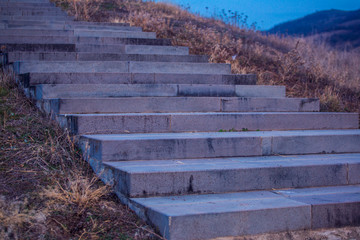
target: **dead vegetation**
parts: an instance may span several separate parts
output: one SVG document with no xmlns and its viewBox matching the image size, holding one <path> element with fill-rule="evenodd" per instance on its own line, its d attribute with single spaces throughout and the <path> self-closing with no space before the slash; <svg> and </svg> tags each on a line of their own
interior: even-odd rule
<svg viewBox="0 0 360 240">
<path fill-rule="evenodd" d="M 123 0 L 98 0 L 94 1 L 82 0 L 52 0 L 57 4 L 63 7 L 80 20 L 108 22 L 128 22 L 132 25 L 141 27 L 146 31 L 155 31 L 160 38 L 170 38 L 175 45 L 189 46 L 191 54 L 204 54 L 210 56 L 210 62 L 232 63 L 232 73 L 256 73 L 259 77 L 259 84 L 274 85 L 285 85 L 287 89 L 287 95 L 291 97 L 316 97 L 321 99 L 321 111 L 360 111 L 360 53 L 355 51 L 351 52 L 339 51 L 322 44 L 316 43 L 311 39 L 284 37 L 263 34 L 254 30 L 236 27 L 215 19 L 204 18 L 190 13 L 179 7 L 164 3 Z"/>
<path fill-rule="evenodd" d="M 120 203 L 116 196 L 110 191 L 111 187 L 103 185 L 94 174 L 86 162 L 82 160 L 80 152 L 74 144 L 68 134 L 60 129 L 56 123 L 49 121 L 48 117 L 38 111 L 16 86 L 13 76 L 9 73 L 0 72 L 0 190 L 0 239 L 157 239 L 151 229 L 138 219 L 134 213 Z"/>
</svg>

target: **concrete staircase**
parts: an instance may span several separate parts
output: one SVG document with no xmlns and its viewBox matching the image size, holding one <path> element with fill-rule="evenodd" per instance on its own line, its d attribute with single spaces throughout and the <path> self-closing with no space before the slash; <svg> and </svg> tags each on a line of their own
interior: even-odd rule
<svg viewBox="0 0 360 240">
<path fill-rule="evenodd" d="M 256 75 L 232 75 L 229 64 L 207 64 L 207 57 L 189 55 L 188 47 L 173 47 L 168 39 L 156 39 L 156 33 L 142 32 L 140 28 L 125 24 L 77 22 L 46 0 L 0 0 L 0 44 L 4 50 L 3 61 L 11 66 L 26 94 L 35 101 L 38 107 L 50 114 L 60 125 L 79 137 L 79 143 L 86 158 L 103 181 L 113 184 L 119 198 L 155 227 L 166 239 L 206 239 L 305 229 L 328 228 L 360 224 L 360 136 L 358 113 L 331 113 L 319 112 L 319 100 L 286 98 L 284 86 L 256 86 Z"/>
</svg>

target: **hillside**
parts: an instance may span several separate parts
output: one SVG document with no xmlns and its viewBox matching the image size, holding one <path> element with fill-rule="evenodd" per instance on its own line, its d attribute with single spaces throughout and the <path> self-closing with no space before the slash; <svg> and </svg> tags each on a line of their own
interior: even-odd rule
<svg viewBox="0 0 360 240">
<path fill-rule="evenodd" d="M 330 10 L 320 11 L 306 16 L 302 18 L 287 22 L 277 25 L 268 31 L 269 33 L 276 34 L 286 34 L 294 36 L 315 36 L 319 39 L 324 40 L 333 46 L 342 48 L 346 47 L 355 48 L 360 47 L 360 10 L 352 11 Z"/>
<path fill-rule="evenodd" d="M 119 1 L 109 0 L 86 1 L 54 0 L 57 5 L 62 7 L 78 19 L 101 22 L 127 22 L 134 26 L 140 26 L 146 31 L 156 32 L 158 38 L 169 38 L 174 45 L 189 46 L 191 54 L 204 54 L 209 56 L 211 62 L 216 63 L 224 62 L 232 64 L 232 73 L 256 73 L 258 77 L 258 84 L 273 85 L 286 85 L 288 97 L 316 97 L 320 99 L 322 111 L 355 111 L 360 112 L 360 71 L 358 67 L 360 63 L 360 56 L 354 52 L 348 52 L 336 51 L 324 45 L 320 45 L 310 39 L 290 37 L 280 37 L 246 29 L 241 29 L 212 18 L 205 18 L 192 14 L 177 6 L 161 3 L 123 0 Z"/>
</svg>

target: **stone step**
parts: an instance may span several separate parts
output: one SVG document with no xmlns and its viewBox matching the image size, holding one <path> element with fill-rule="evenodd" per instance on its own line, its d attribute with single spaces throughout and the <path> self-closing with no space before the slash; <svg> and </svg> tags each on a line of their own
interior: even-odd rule
<svg viewBox="0 0 360 240">
<path fill-rule="evenodd" d="M 171 45 L 171 41 L 168 39 L 160 39 L 138 38 L 127 38 L 105 37 L 78 37 L 56 36 L 10 36 L 4 37 L 6 36 L 0 36 L 0 44 L 4 45 L 9 43 L 12 44 L 74 44 L 76 43 L 80 45 L 84 44 L 99 45 L 103 44 L 104 45 L 110 44 L 113 45 L 125 45 L 123 44 L 132 45 L 152 45 L 167 46 Z"/>
<path fill-rule="evenodd" d="M 123 30 L 110 30 L 112 31 L 105 30 L 101 30 L 97 29 L 93 30 L 77 29 L 80 27 L 76 27 L 76 30 L 74 30 L 74 34 L 75 36 L 86 37 L 112 37 L 125 38 L 123 37 L 130 38 L 151 38 L 155 39 L 156 37 L 156 33 L 154 32 L 143 32 L 142 33 L 141 28 L 126 27 L 125 26 Z"/>
<path fill-rule="evenodd" d="M 51 13 L 53 12 L 65 14 L 60 8 L 58 8 L 51 6 L 23 6 L 19 5 L 15 6 L 9 5 L 0 5 L 0 8 L 1 16 L 4 16 L 9 15 L 5 13 L 24 12 L 47 12 Z"/>
<path fill-rule="evenodd" d="M 28 4 L 32 3 L 30 4 L 35 3 L 43 3 L 48 4 L 49 2 L 49 0 L 0 0 L 0 2 L 5 3 L 30 3 Z"/>
<path fill-rule="evenodd" d="M 142 54 L 142 55 L 146 54 L 153 55 L 151 54 L 174 55 L 189 55 L 189 48 L 180 46 L 166 46 L 160 45 L 162 46 L 150 45 L 130 45 L 120 44 L 114 45 L 106 44 L 108 45 L 92 44 L 77 44 L 76 49 L 77 52 L 91 52 L 100 53 L 104 52 L 109 53 L 117 53 L 138 54 Z"/>
<path fill-rule="evenodd" d="M 98 83 L 107 84 L 201 84 L 244 85 L 255 85 L 257 81 L 257 76 L 254 74 L 228 75 L 212 74 L 167 74 L 155 73 L 151 74 L 145 73 L 57 73 L 54 72 L 50 73 L 35 73 L 21 74 L 17 77 L 25 88 L 29 87 L 30 85 L 45 84 L 100 84 Z"/>
<path fill-rule="evenodd" d="M 126 97 L 124 98 L 91 98 L 87 99 L 81 98 L 77 99 L 73 98 L 61 99 L 47 99 L 36 102 L 40 108 L 49 113 L 61 114 L 80 113 L 147 113 L 156 112 L 160 113 L 177 112 L 310 112 L 319 111 L 319 103 L 318 99 L 284 98 L 255 98 L 203 97 L 146 97 Z"/>
<path fill-rule="evenodd" d="M 159 160 L 210 158 L 237 157 L 255 156 L 288 155 L 332 153 L 353 153 L 360 152 L 360 130 L 356 129 L 350 130 L 303 130 L 281 131 L 260 131 L 238 132 L 208 132 L 186 133 L 155 133 L 121 134 L 85 135 L 81 135 L 81 142 L 89 145 L 89 158 L 105 161 Z"/>
<path fill-rule="evenodd" d="M 45 44 L 41 44 L 15 43 L 0 43 L 4 48 L 5 49 L 4 51 L 9 53 L 10 52 L 14 52 L 18 51 L 23 52 L 75 52 L 76 50 L 76 45 L 72 43 L 66 44 L 56 43 L 58 44 L 49 44 L 43 43 Z"/>
<path fill-rule="evenodd" d="M 116 97 L 252 97 L 257 94 L 259 97 L 278 98 L 285 98 L 285 86 L 270 86 L 252 85 L 248 86 L 236 85 L 222 85 L 200 84 L 61 84 L 57 85 L 49 84 L 41 84 L 31 87 L 32 96 L 38 100 L 46 98 L 93 98 Z M 267 96 L 261 96 L 265 91 Z"/>
<path fill-rule="evenodd" d="M 62 43 L 53 43 L 49 44 L 45 43 L 12 43 L 5 39 L 4 42 L 0 43 L 6 50 L 6 52 L 67 52 L 107 52 L 113 53 L 116 52 L 122 53 L 126 53 L 126 48 L 130 49 L 133 54 L 140 53 L 140 50 L 146 49 L 141 45 L 138 49 L 136 44 L 149 44 L 149 46 L 153 46 L 152 44 L 166 44 L 160 47 L 155 46 L 153 48 L 149 47 L 149 49 L 156 49 L 158 54 L 179 55 L 187 55 L 188 48 L 180 47 L 166 46 L 171 43 L 165 39 L 161 39 L 162 41 L 158 41 L 158 39 L 124 39 L 124 44 L 112 45 L 107 46 L 109 47 L 104 47 L 101 45 L 92 45 L 69 43 L 66 44 Z M 149 53 L 146 50 L 144 53 L 145 54 Z M 125 44 L 134 44 L 132 45 L 128 45 L 129 47 Z"/>
<path fill-rule="evenodd" d="M 101 37 L 76 37 L 75 42 L 79 44 L 104 45 L 116 45 L 120 44 L 139 45 L 157 45 L 162 46 L 164 45 L 168 46 L 172 45 L 170 39 L 163 39 L 143 38 L 133 38 Z"/>
<path fill-rule="evenodd" d="M 306 229 L 329 228 L 354 225 L 360 225 L 360 185 L 344 186 L 296 189 L 277 191 L 264 191 L 201 195 L 192 195 L 165 197 L 130 199 L 129 204 L 133 210 L 153 224 L 166 239 L 186 240 L 199 239 L 209 239 L 221 237 L 232 237 L 273 232 L 281 232 Z"/>
<path fill-rule="evenodd" d="M 105 31 L 87 31 L 81 30 L 67 31 L 61 30 L 60 32 L 60 36 L 69 38 L 70 41 L 74 39 L 85 37 L 98 38 L 102 37 L 109 38 L 139 38 L 152 39 L 156 39 L 156 34 L 152 32 L 129 31 L 117 31 L 107 35 Z M 12 38 L 21 37 L 25 40 L 33 38 L 53 38 L 59 35 L 48 33 L 43 30 L 43 34 L 36 34 L 40 32 L 37 30 L 33 33 L 30 32 L 28 33 L 24 31 L 18 31 L 17 34 L 13 34 L 13 32 L 9 34 L 5 33 L 9 30 L 5 29 L 7 30 L 2 30 L 2 36 L 1 34 L 2 39 L 7 38 Z M 123 27 L 126 28 L 132 28 L 130 27 Z M 83 31 L 85 34 L 83 35 Z M 64 34 L 67 33 L 67 35 Z M 15 29 L 10 29 L 13 30 Z M 68 42 L 63 42 L 66 43 Z"/>
<path fill-rule="evenodd" d="M 302 155 L 288 156 L 252 157 L 181 160 L 158 160 L 105 162 L 103 171 L 109 176 L 114 176 L 113 180 L 117 192 L 126 197 L 144 197 L 174 195 L 221 193 L 246 191 L 314 187 L 360 184 L 360 179 L 357 173 L 360 168 L 360 154 L 324 154 L 320 155 Z"/>
<path fill-rule="evenodd" d="M 78 36 L 82 33 L 87 33 L 91 32 L 95 37 L 103 35 L 105 33 L 109 32 L 109 31 L 95 30 L 90 30 L 92 31 L 86 30 L 53 30 L 33 29 L 4 29 L 0 31 L 1 36 L 29 36 L 27 37 L 34 36 L 65 36 L 69 37 Z M 124 26 L 122 30 L 115 30 L 111 31 L 117 35 L 116 37 L 120 37 L 126 33 L 129 34 L 129 33 L 134 34 L 144 34 L 144 32 L 141 32 L 141 28 L 127 27 Z M 148 34 L 150 38 L 155 36 L 154 33 L 145 33 Z"/>
<path fill-rule="evenodd" d="M 21 26 L 25 26 L 30 29 L 34 28 L 29 23 L 22 24 L 22 25 L 11 23 L 12 22 L 17 22 L 21 21 L 24 22 L 28 21 L 30 22 L 35 21 L 40 22 L 42 23 L 35 27 L 35 28 L 39 28 L 43 27 L 45 23 L 50 21 L 63 22 L 68 22 L 74 20 L 74 17 L 70 16 L 39 16 L 35 15 L 17 16 L 1 15 L 0 18 L 0 22 L 5 23 L 6 23 L 6 28 L 21 28 Z"/>
<path fill-rule="evenodd" d="M 52 6 L 47 5 L 43 6 L 34 6 L 26 5 L 28 6 L 16 5 L 1 5 L 0 3 L 0 8 L 1 14 L 5 13 L 24 12 L 52 12 L 63 13 L 63 14 L 66 13 L 59 8 Z"/>
<path fill-rule="evenodd" d="M 158 41 L 158 39 L 152 39 L 155 41 L 148 41 L 148 39 L 125 39 L 124 43 L 128 42 L 130 44 L 148 44 L 150 45 L 132 45 L 122 44 L 112 45 L 90 44 L 76 44 L 76 48 L 72 47 L 72 52 L 112 53 L 142 54 L 142 55 L 146 54 L 153 55 L 151 54 L 172 55 L 188 55 L 189 51 L 188 47 L 160 45 L 159 46 L 149 44 L 169 44 L 167 41 Z M 37 44 L 35 43 L 31 44 L 21 43 L 16 44 L 1 44 L 4 45 L 9 45 L 5 51 L 10 52 L 68 52 L 63 50 L 58 50 L 56 51 L 50 46 L 58 44 Z M 70 34 L 68 30 L 62 31 L 57 31 L 58 36 L 66 36 L 66 34 Z M 68 43 L 66 44 L 70 45 L 73 43 Z M 31 54 L 29 53 L 21 53 L 24 54 Z"/>
<path fill-rule="evenodd" d="M 2 29 L 4 30 L 0 30 L 0 35 L 3 36 L 65 36 L 67 37 L 74 36 L 74 31 L 72 30 L 53 30 L 31 29 L 33 30 L 27 29 Z"/>
<path fill-rule="evenodd" d="M 193 55 L 160 55 L 155 50 L 153 55 L 147 54 L 144 55 L 140 54 L 134 54 L 112 53 L 96 53 L 56 52 L 43 52 L 45 53 L 37 52 L 14 52 L 8 53 L 8 60 L 10 63 L 18 61 L 135 61 L 158 62 L 183 62 L 206 63 L 208 62 L 208 56 Z"/>
<path fill-rule="evenodd" d="M 14 11 L 18 10 L 22 11 L 23 10 L 39 10 L 43 11 L 48 10 L 54 10 L 63 11 L 59 8 L 54 6 L 55 5 L 49 4 L 32 5 L 21 3 L 23 4 L 13 3 L 8 3 L 0 2 L 0 10 L 3 11 Z"/>
<path fill-rule="evenodd" d="M 245 112 L 247 113 L 235 112 L 222 113 L 216 112 L 196 112 L 192 113 L 135 113 L 113 114 L 68 114 L 59 116 L 65 127 L 74 135 L 91 134 L 112 134 L 135 133 L 149 133 L 153 132 L 157 133 L 174 132 L 196 132 L 243 131 L 247 130 L 252 131 L 261 130 L 265 131 L 278 130 L 300 130 L 333 129 L 355 129 L 359 127 L 359 119 L 358 114 L 348 113 L 330 113 L 308 112 L 297 113 L 291 112 L 261 112 L 257 113 Z"/>
<path fill-rule="evenodd" d="M 29 10 L 25 10 L 21 11 L 21 10 L 7 11 L 3 11 L 2 10 L 1 15 L 6 16 L 46 16 L 50 17 L 55 16 L 68 16 L 65 12 L 59 11 L 56 9 L 52 10 L 33 10 L 35 11 Z"/>
<path fill-rule="evenodd" d="M 42 25 L 56 24 L 60 25 L 61 24 L 65 25 L 78 26 L 92 26 L 107 27 L 105 26 L 112 27 L 119 27 L 114 29 L 123 29 L 123 27 L 128 27 L 131 25 L 127 23 L 118 23 L 98 22 L 92 22 L 80 21 L 60 20 L 52 20 L 48 19 L 44 20 L 40 20 L 41 19 L 39 16 L 39 20 L 38 20 L 34 19 L 30 21 L 28 19 L 27 21 L 18 19 L 6 21 L 1 21 L 7 23 L 19 25 L 24 25 L 28 26 L 37 25 L 44 26 Z M 142 29 L 139 27 L 132 27 L 135 29 Z"/>
<path fill-rule="evenodd" d="M 50 7 L 55 8 L 55 5 L 52 3 L 48 1 L 48 2 L 39 3 L 33 2 L 16 2 L 10 1 L 12 2 L 6 1 L 0 1 L 0 6 L 5 7 L 41 7 Z"/>
<path fill-rule="evenodd" d="M 103 62 L 99 61 L 55 61 L 51 62 L 35 61 L 31 61 L 25 62 L 21 61 L 13 62 L 14 72 L 18 74 L 32 72 L 84 72 L 104 72 L 121 73 L 125 72 L 138 73 L 189 73 L 222 74 L 231 74 L 231 68 L 229 64 L 194 63 L 155 62 L 117 61 L 107 61 Z"/>
<path fill-rule="evenodd" d="M 139 27 L 133 27 L 121 24 L 116 25 L 106 24 L 95 24 L 89 23 L 85 24 L 84 22 L 78 23 L 80 22 L 72 21 L 74 17 L 68 16 L 19 16 L 14 20 L 14 18 L 5 16 L 1 21 L 2 23 L 6 23 L 8 29 L 17 29 L 52 30 L 71 30 L 96 31 L 125 31 L 139 31 L 143 30 Z"/>
</svg>

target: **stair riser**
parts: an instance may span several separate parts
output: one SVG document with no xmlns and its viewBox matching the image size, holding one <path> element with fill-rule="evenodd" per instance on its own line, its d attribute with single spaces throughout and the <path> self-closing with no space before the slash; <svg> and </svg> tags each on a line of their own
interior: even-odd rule
<svg viewBox="0 0 360 240">
<path fill-rule="evenodd" d="M 67 14 L 63 12 L 61 12 L 54 10 L 56 11 L 14 11 L 10 12 L 8 11 L 0 13 L 4 16 L 15 16 L 13 17 L 22 16 L 44 16 L 48 17 L 59 16 L 67 16 Z"/>
<path fill-rule="evenodd" d="M 124 38 L 143 38 L 156 39 L 156 33 L 152 32 L 131 31 L 126 31 L 125 28 L 122 32 L 120 31 L 103 31 L 95 30 L 91 31 L 81 30 L 75 30 L 74 33 L 75 36 L 86 37 L 105 37 Z M 75 27 L 78 28 L 80 27 Z"/>
<path fill-rule="evenodd" d="M 90 46 L 78 44 L 76 45 L 71 43 L 67 44 L 35 44 L 37 43 L 31 44 L 23 43 L 15 44 L 5 43 L 0 45 L 6 46 L 6 51 L 10 53 L 11 52 L 33 52 L 31 53 L 23 53 L 26 55 L 30 55 L 35 52 L 92 52 L 99 53 L 104 52 L 104 53 L 108 52 L 113 53 L 125 53 L 125 45 L 123 44 L 110 46 L 109 48 L 101 47 L 101 45 L 88 45 Z M 171 51 L 171 47 L 166 46 L 168 49 L 165 51 L 154 51 L 153 54 L 155 53 L 158 54 L 169 53 L 169 55 L 186 55 L 175 51 Z M 186 81 L 186 78 L 181 78 L 181 81 Z M 133 45 L 134 49 L 136 49 L 136 45 Z"/>
<path fill-rule="evenodd" d="M 205 56 L 191 55 L 192 56 L 164 55 L 155 54 L 153 55 L 125 54 L 109 53 L 66 53 L 62 52 L 58 53 L 13 53 L 8 54 L 9 63 L 19 61 L 136 61 L 159 62 L 184 62 L 207 63 L 209 59 Z"/>
<path fill-rule="evenodd" d="M 88 37 L 84 38 L 79 37 L 77 38 L 60 36 L 52 37 L 48 36 L 44 36 L 40 37 L 40 36 L 29 37 L 25 39 L 21 36 L 7 37 L 0 36 L 0 43 L 2 44 L 6 43 L 17 44 L 72 44 L 76 43 L 79 44 L 105 44 L 105 42 L 111 42 L 107 44 L 124 45 L 124 44 L 135 45 L 155 45 L 168 46 L 172 43 L 167 39 L 155 39 L 125 38 L 99 38 L 91 37 L 93 38 Z"/>
<path fill-rule="evenodd" d="M 70 16 L 56 16 L 58 15 L 50 16 L 42 16 L 29 15 L 25 16 L 2 16 L 0 17 L 0 21 L 6 25 L 5 29 L 35 29 L 61 30 L 65 29 L 68 30 L 72 30 L 65 24 L 64 26 L 64 22 L 68 22 L 74 20 L 74 17 Z M 30 23 L 34 21 L 39 22 L 35 25 Z M 62 22 L 60 23 L 51 23 L 49 22 Z M 19 22 L 25 22 L 23 23 L 17 23 Z"/>
<path fill-rule="evenodd" d="M 79 44 L 92 44 L 113 45 L 121 44 L 138 45 L 154 45 L 167 46 L 171 45 L 171 43 L 169 39 L 159 39 L 139 38 L 132 38 L 128 39 L 124 38 L 119 38 L 101 37 L 97 38 L 93 37 L 78 37 L 75 41 Z"/>
<path fill-rule="evenodd" d="M 333 186 L 339 186 L 351 184 L 359 184 L 360 180 L 356 171 L 360 170 L 360 159 L 358 154 L 343 155 L 337 154 L 335 155 L 316 155 L 277 157 L 238 158 L 224 159 L 202 159 L 174 161 L 154 161 L 104 162 L 102 172 L 102 176 L 116 184 L 115 189 L 123 195 L 129 197 L 171 196 L 171 195 L 221 193 L 260 190 Z"/>
<path fill-rule="evenodd" d="M 45 6 L 39 5 L 41 6 L 33 6 L 24 4 L 18 5 L 20 4 L 15 5 L 15 4 L 10 5 L 8 4 L 3 4 L 3 2 L 0 2 L 0 11 L 7 11 L 11 12 L 22 11 L 55 11 L 62 12 L 61 9 L 50 5 Z"/>
<path fill-rule="evenodd" d="M 93 35 L 95 36 L 104 35 L 104 31 L 108 32 L 113 31 L 115 35 L 122 31 L 126 31 L 134 33 L 142 33 L 150 35 L 153 39 L 154 33 L 141 32 L 142 29 L 139 27 L 119 26 L 113 25 L 103 26 L 91 23 L 87 24 L 79 23 L 79 24 L 71 22 L 74 18 L 70 16 L 56 16 L 58 15 L 50 16 L 36 16 L 30 15 L 28 16 L 16 16 L 12 17 L 6 16 L 1 21 L 6 24 L 8 29 L 25 29 L 32 30 L 30 29 L 39 30 L 47 30 L 51 31 L 64 30 L 75 30 L 79 33 L 87 32 L 87 35 L 91 36 Z M 99 32 L 96 34 L 92 32 Z"/>
<path fill-rule="evenodd" d="M 38 30 L 31 29 L 33 30 L 27 29 L 7 29 L 3 30 L 0 30 L 0 35 L 3 36 L 30 36 L 28 37 L 37 36 L 60 36 L 73 37 L 74 35 L 79 36 L 79 32 L 81 32 L 81 30 L 45 30 L 38 29 Z M 124 30 L 120 32 L 121 31 L 115 31 L 115 35 L 110 37 L 123 37 L 130 33 L 130 35 L 140 35 L 138 36 L 144 35 L 144 36 L 148 35 L 149 38 L 153 38 L 154 34 L 150 33 L 138 32 L 136 28 L 124 27 Z M 95 37 L 103 35 L 107 33 L 108 32 L 93 30 L 95 31 L 91 31 L 91 32 Z M 107 35 L 108 38 L 111 35 Z"/>
<path fill-rule="evenodd" d="M 75 52 L 76 50 L 76 45 L 74 44 L 11 44 L 8 43 L 4 44 L 0 44 L 5 47 L 7 53 L 8 52 L 20 51 L 25 52 Z"/>
<path fill-rule="evenodd" d="M 95 61 L 97 62 L 89 61 L 85 61 L 81 62 L 40 62 L 15 62 L 13 64 L 15 73 L 42 72 L 93 72 L 101 72 L 124 73 L 128 72 L 137 73 L 195 73 L 218 74 L 230 74 L 231 70 L 230 65 L 224 64 L 194 63 L 149 62 L 121 61 L 117 62 L 115 61 L 107 62 Z"/>
<path fill-rule="evenodd" d="M 5 7 L 29 7 L 27 8 L 34 7 L 48 7 L 55 8 L 55 5 L 52 3 L 48 2 L 38 3 L 34 2 L 30 3 L 24 2 L 14 2 L 0 1 L 0 6 Z"/>
<path fill-rule="evenodd" d="M 123 172 L 114 172 L 115 179 L 128 179 L 125 183 L 121 181 L 117 181 L 116 190 L 129 197 L 144 197 L 166 195 L 217 193 L 236 192 L 241 191 L 292 188 L 345 185 L 348 183 L 347 178 L 347 165 L 334 165 L 302 167 L 289 167 L 273 168 L 213 171 L 199 172 L 173 173 L 135 174 L 127 174 Z"/>
<path fill-rule="evenodd" d="M 260 156 L 266 156 L 282 154 L 309 154 L 332 153 L 349 153 L 360 152 L 360 135 L 353 135 L 304 136 L 259 137 L 246 136 L 219 138 L 199 138 L 195 139 L 191 138 L 171 139 L 146 139 L 102 141 L 93 139 L 82 138 L 88 140 L 91 151 L 90 157 L 104 161 L 151 160 L 180 159 L 206 158 L 227 157 Z"/>
<path fill-rule="evenodd" d="M 1 0 L 0 2 L 3 3 L 7 3 L 11 4 L 16 3 L 21 3 L 34 4 L 32 3 L 39 4 L 49 4 L 49 1 L 47 0 L 27 0 L 29 1 L 23 0 Z"/>
<path fill-rule="evenodd" d="M 95 84 L 99 83 L 108 84 L 202 84 L 245 85 L 255 85 L 257 81 L 257 76 L 252 74 L 236 75 L 222 75 L 216 74 L 212 75 L 208 74 L 167 74 L 127 73 L 31 73 L 18 76 L 25 87 L 29 87 L 30 85 L 45 84 Z"/>
<path fill-rule="evenodd" d="M 114 53 L 123 53 L 132 54 L 151 55 L 155 54 L 162 55 L 189 55 L 189 51 L 187 47 L 165 46 L 143 45 L 101 45 L 81 44 L 77 44 L 77 52 L 93 52 L 97 53 L 101 52 Z"/>
<path fill-rule="evenodd" d="M 83 21 L 61 20 L 57 21 L 47 19 L 44 21 L 40 15 L 39 20 L 36 20 L 36 18 L 30 21 L 28 19 L 27 21 L 17 18 L 14 20 L 8 21 L 4 21 L 4 22 L 12 24 L 30 26 L 37 26 L 37 25 L 41 26 L 45 25 L 52 24 L 58 25 L 63 24 L 79 28 L 81 28 L 81 27 L 85 29 L 88 27 L 96 27 L 102 30 L 107 29 L 105 28 L 111 27 L 110 29 L 120 30 L 123 29 L 136 29 L 136 31 L 141 31 L 141 27 L 130 27 L 130 24 L 126 23 L 120 23 L 98 22 L 89 22 Z"/>
<path fill-rule="evenodd" d="M 350 129 L 358 127 L 358 118 L 356 114 L 348 115 L 339 115 L 335 114 L 323 115 L 301 115 L 288 113 L 287 115 L 269 114 L 247 114 L 243 115 L 237 114 L 215 115 L 194 115 L 190 114 L 186 115 L 150 115 L 108 116 L 104 115 L 96 116 L 65 116 L 67 123 L 67 127 L 74 135 L 89 134 L 109 134 L 134 133 L 150 133 L 155 132 L 159 133 L 172 132 L 205 132 L 235 129 L 235 130 L 240 131 L 247 128 L 249 131 L 262 130 L 301 130 L 332 129 Z"/>
<path fill-rule="evenodd" d="M 236 100 L 239 104 L 227 106 L 227 104 L 231 98 L 210 98 L 206 97 L 198 98 L 185 97 L 171 98 L 158 98 L 145 98 L 99 99 L 71 99 L 51 100 L 38 101 L 39 106 L 43 105 L 43 109 L 48 112 L 52 112 L 58 114 L 81 113 L 130 113 L 153 112 L 240 112 L 274 112 L 278 111 L 282 112 L 315 111 L 319 111 L 319 101 L 306 102 L 302 99 L 271 99 L 241 98 Z"/>
<path fill-rule="evenodd" d="M 59 35 L 62 36 L 66 37 L 69 39 L 66 41 L 70 41 L 75 42 L 79 35 L 79 37 L 94 38 L 93 40 L 99 40 L 97 39 L 101 37 L 112 38 L 136 38 L 151 39 L 155 39 L 156 37 L 154 33 L 141 32 L 135 31 L 125 31 L 119 32 L 121 31 L 106 36 L 106 33 L 99 31 L 92 31 L 91 34 L 80 34 L 76 32 L 72 34 L 64 35 Z M 43 31 L 44 35 L 43 36 L 36 34 L 27 33 L 26 31 L 32 31 L 28 29 L 23 30 L 25 31 L 22 30 L 17 33 L 19 34 L 14 34 L 6 35 L 6 30 L 3 30 L 4 34 L 2 34 L 2 39 L 6 38 L 7 37 L 12 38 L 21 37 L 25 38 L 22 40 L 25 41 L 29 38 L 29 41 L 38 39 L 44 37 L 51 39 L 53 39 L 56 34 L 54 35 L 49 32 Z M 67 27 L 62 27 L 59 29 L 70 29 Z M 35 29 L 38 33 L 40 29 L 37 30 Z"/>
<path fill-rule="evenodd" d="M 62 36 L 69 37 L 74 35 L 74 31 L 70 30 L 39 30 L 19 29 L 6 29 L 4 30 L 0 30 L 0 35 L 3 36 Z"/>
<path fill-rule="evenodd" d="M 74 38 L 73 37 L 61 36 L 34 36 L 30 37 L 26 36 L 10 36 L 4 37 L 6 36 L 0 36 L 0 43 L 22 44 L 74 44 L 75 42 Z"/>
<path fill-rule="evenodd" d="M 256 93 L 259 97 L 262 93 L 265 86 L 261 86 L 260 91 L 256 92 L 259 86 L 246 86 L 247 91 L 241 90 L 242 95 L 238 95 L 238 90 L 242 88 L 242 86 L 227 85 L 215 85 L 203 84 L 199 85 L 179 84 L 78 84 L 80 85 L 72 84 L 51 85 L 45 84 L 31 87 L 31 92 L 33 92 L 33 97 L 39 100 L 45 98 L 93 98 L 116 97 L 184 97 L 188 96 L 193 97 L 253 97 Z M 273 98 L 281 98 L 285 97 L 285 88 L 281 88 L 282 91 L 278 91 L 278 87 L 266 86 L 271 94 Z"/>
</svg>

